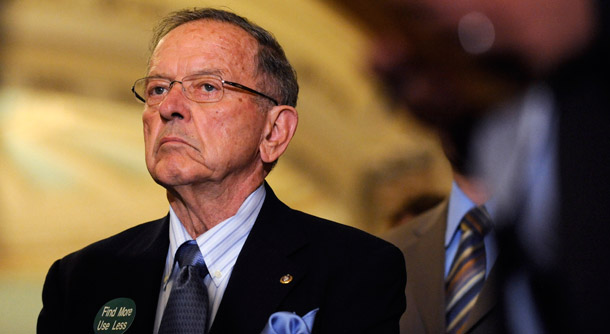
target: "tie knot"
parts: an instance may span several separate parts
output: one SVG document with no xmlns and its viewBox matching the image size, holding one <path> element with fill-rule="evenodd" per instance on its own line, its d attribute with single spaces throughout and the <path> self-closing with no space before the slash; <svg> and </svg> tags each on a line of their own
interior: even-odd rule
<svg viewBox="0 0 610 334">
<path fill-rule="evenodd" d="M 196 241 L 192 240 L 183 243 L 179 248 L 176 253 L 176 260 L 178 264 L 181 269 L 187 266 L 192 266 L 197 267 L 201 269 L 205 269 L 207 275 L 207 270 L 205 262 Z"/>
<path fill-rule="evenodd" d="M 489 214 L 484 206 L 476 206 L 469 210 L 465 215 L 461 222 L 460 227 L 464 232 L 470 231 L 479 235 L 484 236 L 488 233 L 491 228 L 491 219 Z"/>
</svg>

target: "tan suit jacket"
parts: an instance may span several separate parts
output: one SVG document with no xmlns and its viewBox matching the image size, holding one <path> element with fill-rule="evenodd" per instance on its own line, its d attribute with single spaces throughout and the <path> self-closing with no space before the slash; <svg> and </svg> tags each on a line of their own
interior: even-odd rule
<svg viewBox="0 0 610 334">
<path fill-rule="evenodd" d="M 448 205 L 448 200 L 445 201 L 405 224 L 390 230 L 383 237 L 400 248 L 404 255 L 407 271 L 407 283 L 406 287 L 407 309 L 400 320 L 401 334 L 416 334 L 420 333 L 435 334 L 445 333 L 445 306 L 444 283 L 445 250 L 444 243 Z M 467 321 L 467 333 L 499 333 L 500 313 L 495 306 L 497 300 L 494 287 L 496 278 L 496 270 L 492 269 L 485 283 L 473 310 Z"/>
</svg>

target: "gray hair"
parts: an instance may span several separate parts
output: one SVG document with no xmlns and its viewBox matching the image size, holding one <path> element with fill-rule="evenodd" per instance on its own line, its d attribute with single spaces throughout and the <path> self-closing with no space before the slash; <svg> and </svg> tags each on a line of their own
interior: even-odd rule
<svg viewBox="0 0 610 334">
<path fill-rule="evenodd" d="M 296 107 L 299 89 L 295 71 L 287 59 L 283 49 L 272 34 L 261 27 L 238 15 L 227 11 L 210 8 L 194 8 L 173 12 L 161 20 L 155 28 L 150 47 L 151 53 L 162 38 L 176 27 L 189 22 L 200 20 L 210 20 L 229 23 L 241 28 L 253 37 L 258 43 L 258 51 L 256 59 L 257 74 L 262 76 L 262 84 L 264 89 L 281 104 Z"/>
</svg>

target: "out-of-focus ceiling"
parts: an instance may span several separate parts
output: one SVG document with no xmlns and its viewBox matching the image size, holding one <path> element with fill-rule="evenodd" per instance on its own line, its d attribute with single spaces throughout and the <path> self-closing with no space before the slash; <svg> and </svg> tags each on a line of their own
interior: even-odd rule
<svg viewBox="0 0 610 334">
<path fill-rule="evenodd" d="M 16 254 L 25 247 L 33 247 L 44 255 L 40 260 L 47 266 L 48 260 L 137 223 L 164 215 L 168 209 L 163 190 L 148 177 L 144 164 L 140 117 L 142 107 L 131 95 L 130 88 L 134 80 L 144 75 L 152 26 L 164 14 L 183 7 L 210 6 L 228 9 L 247 17 L 275 34 L 298 72 L 301 89 L 298 106 L 300 122 L 296 137 L 268 180 L 278 195 L 293 207 L 377 233 L 383 229 L 386 216 L 406 198 L 422 191 L 446 191 L 450 178 L 436 142 L 431 134 L 414 122 L 392 113 L 383 92 L 366 66 L 367 40 L 360 28 L 322 1 L 310 0 L 205 1 L 115 0 L 23 0 L 5 3 L 2 13 L 3 38 L 0 101 L 0 178 L 0 246 L 9 254 Z"/>
</svg>

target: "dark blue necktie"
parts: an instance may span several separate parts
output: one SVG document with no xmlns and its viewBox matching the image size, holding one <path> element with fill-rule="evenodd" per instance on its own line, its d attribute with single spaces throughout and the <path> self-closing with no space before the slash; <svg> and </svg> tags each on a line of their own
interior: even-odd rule
<svg viewBox="0 0 610 334">
<path fill-rule="evenodd" d="M 209 306 L 207 288 L 203 281 L 204 277 L 209 273 L 197 244 L 193 239 L 182 244 L 177 251 L 175 261 L 180 266 L 180 271 L 173 283 L 172 289 L 163 315 L 159 330 L 159 334 L 205 334 L 207 331 L 207 322 Z"/>
</svg>

